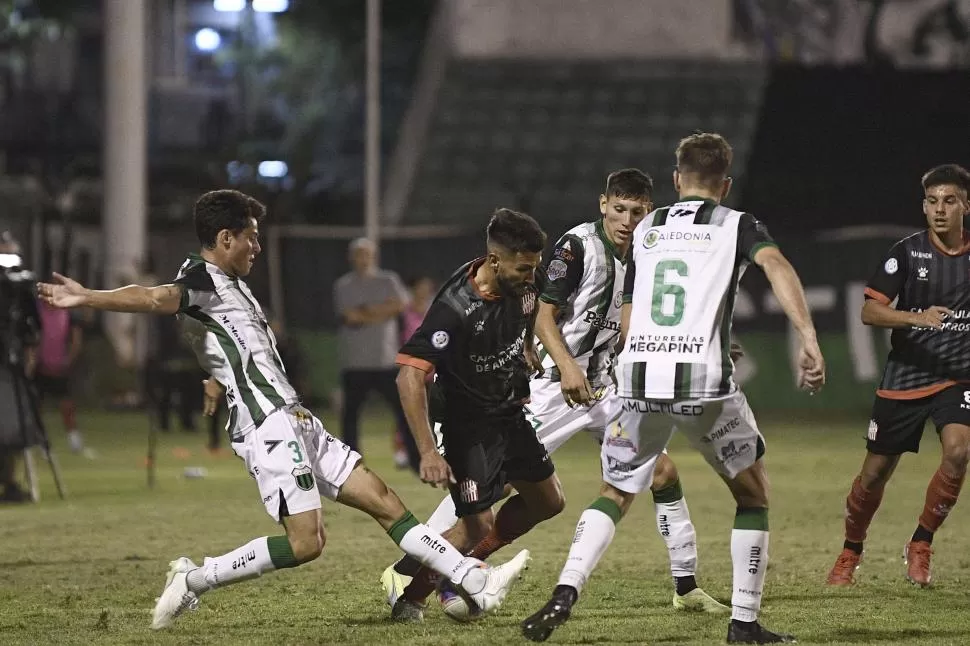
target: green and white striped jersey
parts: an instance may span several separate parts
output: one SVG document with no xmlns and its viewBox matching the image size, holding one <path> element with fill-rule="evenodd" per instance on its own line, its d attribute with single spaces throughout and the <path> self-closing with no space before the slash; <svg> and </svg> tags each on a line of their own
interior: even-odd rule
<svg viewBox="0 0 970 646">
<path fill-rule="evenodd" d="M 611 383 L 610 366 L 614 346 L 620 330 L 620 313 L 625 272 L 625 262 L 605 233 L 601 219 L 595 222 L 581 224 L 569 230 L 558 241 L 546 270 L 547 278 L 546 286 L 540 296 L 541 300 L 559 307 L 558 326 L 564 341 L 571 354 L 585 371 L 590 384 L 595 388 Z M 551 357 L 538 345 L 546 376 L 558 382 L 561 376 Z"/>
<path fill-rule="evenodd" d="M 299 399 L 289 381 L 277 350 L 275 337 L 260 306 L 244 281 L 226 274 L 197 254 L 190 254 L 181 267 L 175 282 L 183 287 L 182 299 L 178 314 L 187 335 L 202 367 L 226 388 L 226 401 L 229 411 L 227 429 L 234 441 L 259 426 L 269 414 L 282 407 L 297 403 Z"/>
<path fill-rule="evenodd" d="M 724 398 L 736 391 L 733 362 L 729 355 L 733 312 L 739 279 L 760 248 L 774 243 L 764 226 L 751 215 L 720 206 L 712 200 L 687 197 L 675 204 L 656 210 L 647 216 L 634 231 L 624 288 L 624 302 L 633 302 L 630 327 L 624 347 L 618 357 L 616 374 L 619 394 L 627 398 L 671 400 Z"/>
</svg>

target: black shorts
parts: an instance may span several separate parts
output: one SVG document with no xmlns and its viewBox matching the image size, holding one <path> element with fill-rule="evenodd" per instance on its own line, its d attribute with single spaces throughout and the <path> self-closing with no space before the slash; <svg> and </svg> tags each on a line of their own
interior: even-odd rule
<svg viewBox="0 0 970 646">
<path fill-rule="evenodd" d="M 53 376 L 39 374 L 35 375 L 34 383 L 40 397 L 50 396 L 56 398 L 65 398 L 70 395 L 69 380 L 68 376 Z"/>
<path fill-rule="evenodd" d="M 524 412 L 515 416 L 492 419 L 485 418 L 467 422 L 444 422 L 442 429 L 445 458 L 451 468 L 457 484 L 450 486 L 458 517 L 472 515 L 487 509 L 501 499 L 506 483 L 512 481 L 541 482 L 554 474 L 555 469 L 548 453 L 525 418 Z"/>
<path fill-rule="evenodd" d="M 874 403 L 867 436 L 867 448 L 869 452 L 880 455 L 899 455 L 906 452 L 917 453 L 926 421 L 932 419 L 938 434 L 947 424 L 958 424 L 970 426 L 970 385 L 953 385 L 933 395 L 913 400 L 890 399 L 877 396 Z"/>
</svg>

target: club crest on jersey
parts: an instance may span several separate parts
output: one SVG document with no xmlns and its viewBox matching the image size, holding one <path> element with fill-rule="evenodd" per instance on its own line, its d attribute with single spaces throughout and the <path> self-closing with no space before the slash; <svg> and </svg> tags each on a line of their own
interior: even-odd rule
<svg viewBox="0 0 970 646">
<path fill-rule="evenodd" d="M 898 270 L 898 261 L 894 258 L 889 258 L 884 265 L 884 269 L 886 273 L 891 275 L 896 273 Z"/>
<path fill-rule="evenodd" d="M 446 331 L 441 330 L 434 333 L 431 338 L 431 343 L 433 347 L 439 350 L 444 349 L 449 344 L 450 336 Z"/>
<path fill-rule="evenodd" d="M 645 233 L 643 244 L 645 248 L 651 248 L 656 245 L 660 238 L 660 234 L 658 230 L 652 228 Z"/>
<path fill-rule="evenodd" d="M 524 295 L 521 300 L 521 306 L 523 314 L 527 315 L 531 315 L 535 308 L 536 297 L 535 292 L 530 292 Z"/>
<path fill-rule="evenodd" d="M 567 266 L 565 262 L 561 260 L 553 260 L 549 265 L 546 272 L 547 274 L 547 278 L 551 281 L 556 281 L 567 275 Z"/>
<path fill-rule="evenodd" d="M 624 292 L 620 291 L 615 294 L 614 301 L 614 307 L 619 308 L 622 306 L 623 300 L 623 293 Z"/>
</svg>

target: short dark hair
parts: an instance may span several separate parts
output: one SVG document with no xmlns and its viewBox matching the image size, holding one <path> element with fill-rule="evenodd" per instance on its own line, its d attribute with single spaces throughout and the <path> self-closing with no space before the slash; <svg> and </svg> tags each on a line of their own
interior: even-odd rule
<svg viewBox="0 0 970 646">
<path fill-rule="evenodd" d="M 612 172 L 608 177 L 604 194 L 606 198 L 615 197 L 619 198 L 648 200 L 652 198 L 654 183 L 650 175 L 636 168 L 627 168 Z"/>
<path fill-rule="evenodd" d="M 711 183 L 723 180 L 727 175 L 733 159 L 733 152 L 732 148 L 725 138 L 719 134 L 699 132 L 684 138 L 680 141 L 676 151 L 677 167 L 680 173 L 694 175 L 701 183 Z"/>
<path fill-rule="evenodd" d="M 935 186 L 950 184 L 954 185 L 970 193 L 970 171 L 957 164 L 944 164 L 935 167 L 926 172 L 921 179 L 921 183 L 924 191 Z"/>
<path fill-rule="evenodd" d="M 495 244 L 514 253 L 524 252 L 537 253 L 542 252 L 546 244 L 547 236 L 535 219 L 528 215 L 505 208 L 499 208 L 493 214 L 487 226 L 487 241 L 489 245 Z"/>
<path fill-rule="evenodd" d="M 255 219 L 258 224 L 266 214 L 266 207 L 253 197 L 235 190 L 226 189 L 206 192 L 194 203 L 193 214 L 197 236 L 202 246 L 209 249 L 215 246 L 217 233 L 222 230 L 229 230 L 235 235 L 250 225 L 250 218 Z"/>
</svg>

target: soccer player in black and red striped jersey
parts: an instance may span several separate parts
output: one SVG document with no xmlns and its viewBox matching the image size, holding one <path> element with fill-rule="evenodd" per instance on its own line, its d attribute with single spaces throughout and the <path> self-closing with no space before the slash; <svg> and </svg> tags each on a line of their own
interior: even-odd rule
<svg viewBox="0 0 970 646">
<path fill-rule="evenodd" d="M 854 572 L 860 564 L 867 530 L 881 502 L 885 486 L 904 452 L 917 452 L 926 420 L 933 420 L 942 446 L 942 460 L 927 489 L 924 507 L 915 531 L 904 549 L 908 580 L 925 588 L 931 581 L 932 538 L 956 503 L 965 477 L 970 451 L 970 233 L 962 225 L 969 210 L 970 172 L 952 163 L 931 169 L 922 178 L 927 229 L 896 242 L 869 282 L 861 318 L 866 325 L 892 329 L 891 349 L 869 422 L 866 458 L 846 500 L 845 546 L 828 576 L 828 585 L 854 584 Z"/>
</svg>

